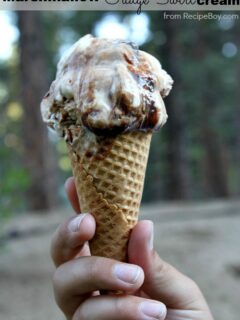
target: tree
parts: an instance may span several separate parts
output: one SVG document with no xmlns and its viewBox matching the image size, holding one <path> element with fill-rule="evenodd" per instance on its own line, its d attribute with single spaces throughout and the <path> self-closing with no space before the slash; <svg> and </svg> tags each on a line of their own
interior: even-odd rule
<svg viewBox="0 0 240 320">
<path fill-rule="evenodd" d="M 208 29 L 210 26 L 203 28 L 199 26 L 198 29 L 198 43 L 193 53 L 197 62 L 201 67 L 198 74 L 198 81 L 204 85 L 201 86 L 200 111 L 202 111 L 198 113 L 200 128 L 199 132 L 200 136 L 200 140 L 203 148 L 203 155 L 201 163 L 202 167 L 202 171 L 205 194 L 209 197 L 226 197 L 229 195 L 228 174 L 227 155 L 228 151 L 225 145 L 223 137 L 218 131 L 218 127 L 220 124 L 214 126 L 214 120 L 219 112 L 219 108 L 221 96 L 216 93 L 221 91 L 222 83 L 218 69 L 219 59 L 219 53 L 213 52 L 211 47 L 207 44 L 211 43 Z M 209 61 L 214 61 L 215 63 L 210 65 Z M 226 89 L 223 86 L 222 90 Z"/>
<path fill-rule="evenodd" d="M 182 98 L 182 87 L 180 71 L 182 47 L 179 41 L 179 32 L 180 28 L 178 20 L 166 20 L 162 25 L 162 32 L 164 32 L 166 38 L 166 42 L 162 48 L 162 46 L 156 51 L 161 52 L 162 58 L 159 60 L 164 62 L 164 67 L 173 78 L 174 80 L 174 84 L 173 89 L 169 96 L 165 101 L 169 118 L 164 131 L 166 138 L 166 144 L 165 153 L 166 151 L 165 165 L 167 172 L 167 177 L 165 187 L 165 196 L 169 199 L 186 199 L 190 197 L 190 168 L 187 157 L 187 147 L 186 124 L 186 120 L 184 108 L 184 104 Z"/>
<path fill-rule="evenodd" d="M 236 178 L 237 184 L 235 192 L 238 195 L 240 195 L 240 171 L 239 167 L 240 159 L 240 92 L 239 88 L 240 74 L 240 55 L 238 54 L 236 61 L 237 67 L 235 68 L 236 76 L 236 80 L 234 84 L 233 83 L 235 95 L 234 96 L 234 100 L 235 107 L 233 111 L 234 115 L 234 122 L 235 142 L 233 146 L 233 150 L 235 162 L 236 163 L 234 172 L 236 172 Z M 240 49 L 240 41 L 239 37 L 240 25 L 236 23 L 234 30 L 234 38 L 233 38 L 238 49 L 239 47 Z"/>
<path fill-rule="evenodd" d="M 55 161 L 51 146 L 49 145 L 46 126 L 43 123 L 40 113 L 40 102 L 43 96 L 47 91 L 49 84 L 47 80 L 47 74 L 45 66 L 43 46 L 42 35 L 41 15 L 37 12 L 26 12 L 20 11 L 18 14 L 18 22 L 20 33 L 20 39 L 19 43 L 20 49 L 20 76 L 21 90 L 20 94 L 22 104 L 24 109 L 23 124 L 24 162 L 24 164 L 28 171 L 31 178 L 31 184 L 26 193 L 27 201 L 30 210 L 39 210 L 53 208 L 57 202 L 56 169 Z"/>
</svg>

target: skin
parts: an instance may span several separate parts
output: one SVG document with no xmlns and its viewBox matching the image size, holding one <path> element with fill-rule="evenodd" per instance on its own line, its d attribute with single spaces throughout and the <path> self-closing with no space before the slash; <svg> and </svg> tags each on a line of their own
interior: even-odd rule
<svg viewBox="0 0 240 320">
<path fill-rule="evenodd" d="M 51 250 L 51 256 L 56 266 L 56 270 L 53 279 L 53 283 L 56 302 L 68 320 L 149 320 L 153 319 L 166 320 L 213 320 L 210 310 L 199 288 L 194 281 L 181 273 L 166 262 L 162 260 L 153 247 L 153 223 L 149 221 L 140 221 L 132 231 L 128 247 L 129 263 L 122 263 L 106 258 L 91 256 L 87 242 L 95 235 L 95 221 L 91 214 L 80 214 L 80 207 L 73 178 L 69 178 L 66 182 L 65 187 L 70 203 L 78 215 L 70 218 L 58 227 L 52 239 Z M 118 295 L 99 295 L 104 290 L 120 290 L 126 293 Z"/>
</svg>

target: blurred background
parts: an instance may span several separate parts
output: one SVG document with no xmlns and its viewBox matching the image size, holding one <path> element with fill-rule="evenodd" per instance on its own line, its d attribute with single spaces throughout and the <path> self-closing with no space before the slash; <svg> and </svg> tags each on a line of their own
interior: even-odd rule
<svg viewBox="0 0 240 320">
<path fill-rule="evenodd" d="M 35 210 L 50 209 L 60 204 L 63 200 L 63 183 L 65 178 L 71 174 L 70 162 L 66 154 L 64 142 L 48 132 L 40 117 L 39 108 L 40 101 L 55 77 L 56 63 L 63 52 L 80 37 L 87 33 L 107 37 L 120 37 L 137 43 L 140 47 L 156 56 L 175 81 L 171 94 L 165 101 L 169 117 L 167 125 L 158 133 L 154 135 L 147 175 L 143 202 L 150 202 L 162 199 L 201 200 L 216 198 L 238 197 L 240 193 L 240 112 L 239 101 L 240 61 L 239 42 L 240 22 L 234 19 L 210 20 L 202 22 L 195 21 L 163 20 L 160 13 L 143 13 L 139 15 L 132 13 L 71 12 L 59 13 L 12 13 L 1 12 L 0 17 L 1 33 L 0 44 L 0 100 L 1 124 L 0 128 L 1 176 L 1 215 L 26 209 Z"/>
<path fill-rule="evenodd" d="M 70 213 L 63 187 L 65 179 L 72 173 L 64 142 L 47 129 L 41 120 L 39 104 L 55 76 L 57 62 L 62 53 L 80 37 L 88 33 L 103 37 L 122 38 L 136 43 L 143 49 L 156 56 L 175 81 L 171 94 L 165 101 L 169 117 L 166 125 L 153 137 L 144 190 L 142 216 L 153 219 L 156 224 L 156 246 L 165 258 L 197 281 L 204 291 L 217 319 L 239 320 L 239 315 L 237 298 L 240 294 L 240 253 L 239 249 L 240 219 L 240 92 L 240 20 L 233 16 L 224 19 L 203 21 L 170 19 L 164 21 L 162 12 L 143 13 L 139 15 L 128 12 L 10 12 L 0 11 L 0 226 L 0 278 L 5 289 L 0 296 L 0 318 L 12 320 L 63 319 L 53 302 L 50 280 L 52 268 L 48 253 L 50 237 L 57 224 Z M 18 295 L 15 306 L 8 306 L 9 296 Z"/>
</svg>

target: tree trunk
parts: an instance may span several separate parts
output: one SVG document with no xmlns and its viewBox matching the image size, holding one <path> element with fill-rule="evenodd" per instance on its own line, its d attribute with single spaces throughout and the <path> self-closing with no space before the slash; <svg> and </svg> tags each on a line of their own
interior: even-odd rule
<svg viewBox="0 0 240 320">
<path fill-rule="evenodd" d="M 215 95 L 214 89 L 210 83 L 218 83 L 217 75 L 210 69 L 204 68 L 201 74 L 198 75 L 198 79 L 199 83 L 202 83 L 201 88 L 202 97 L 201 104 L 201 109 L 199 113 L 199 122 L 201 125 L 199 132 L 204 154 L 201 165 L 202 165 L 204 192 L 208 197 L 229 197 L 228 174 L 228 161 L 227 163 L 228 153 L 227 149 L 220 140 L 221 138 L 217 132 L 217 129 L 211 124 L 211 120 L 215 117 L 217 111 L 215 107 L 217 102 Z M 208 54 L 208 49 L 206 45 L 207 41 L 207 30 L 204 31 L 199 25 L 198 40 L 198 45 L 195 49 L 196 58 L 203 64 Z"/>
<path fill-rule="evenodd" d="M 47 75 L 45 65 L 43 50 L 43 43 L 41 33 L 42 29 L 40 17 L 40 13 L 36 12 L 20 12 L 18 14 L 18 19 L 20 34 L 20 70 L 21 92 L 21 100 L 24 108 L 23 127 L 24 155 L 24 163 L 29 173 L 31 180 L 31 185 L 26 195 L 30 210 L 42 210 L 49 209 L 55 206 L 57 202 L 56 168 L 53 151 L 48 142 L 47 130 L 41 118 L 40 109 L 40 102 L 43 96 L 46 92 L 48 88 Z"/>
<path fill-rule="evenodd" d="M 225 150 L 221 144 L 219 143 L 217 135 L 207 122 L 207 119 L 203 123 L 201 132 L 202 140 L 202 145 L 203 143 L 205 153 L 203 159 L 203 165 L 205 192 L 208 197 L 225 197 L 229 196 L 229 193 L 227 179 L 227 166 Z"/>
<path fill-rule="evenodd" d="M 167 153 L 166 158 L 168 170 L 168 179 L 166 187 L 166 197 L 170 199 L 188 199 L 191 195 L 191 187 L 190 166 L 187 157 L 187 145 L 185 112 L 181 97 L 182 92 L 181 79 L 179 72 L 179 67 L 181 56 L 181 46 L 178 41 L 177 35 L 178 29 L 178 21 L 168 20 L 164 21 L 163 30 L 166 36 L 166 43 L 163 50 L 163 57 L 165 58 L 163 68 L 174 78 L 174 84 L 173 89 L 166 101 L 167 112 L 169 117 L 165 128 L 164 128 L 167 138 Z"/>
<path fill-rule="evenodd" d="M 240 92 L 239 88 L 240 74 L 240 59 L 238 54 L 238 57 L 236 71 L 236 82 L 237 84 L 235 89 L 236 91 L 235 110 L 235 124 L 234 122 L 236 140 L 235 141 L 235 147 L 234 158 L 235 162 L 234 166 L 236 171 L 236 181 L 238 181 L 238 183 L 236 186 L 236 193 L 239 197 L 240 193 L 240 169 L 239 165 L 240 161 Z M 240 47 L 240 41 L 239 36 L 240 28 L 239 24 L 236 24 L 235 38 L 235 42 L 238 48 Z"/>
</svg>

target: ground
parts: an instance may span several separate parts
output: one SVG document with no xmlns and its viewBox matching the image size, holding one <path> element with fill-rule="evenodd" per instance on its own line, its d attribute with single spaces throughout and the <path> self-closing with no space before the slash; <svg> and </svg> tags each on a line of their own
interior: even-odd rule
<svg viewBox="0 0 240 320">
<path fill-rule="evenodd" d="M 216 320 L 239 320 L 240 274 L 240 201 L 216 201 L 204 203 L 161 203 L 142 207 L 141 219 L 152 219 L 155 223 L 155 247 L 164 259 L 191 277 L 198 283 L 207 299 Z M 72 213 L 70 209 L 61 209 L 48 215 L 25 214 L 14 218 L 1 229 L 3 235 L 0 239 L 0 320 L 61 320 L 65 318 L 54 303 L 51 280 L 54 269 L 49 256 L 49 247 L 51 235 L 59 223 Z"/>
</svg>

